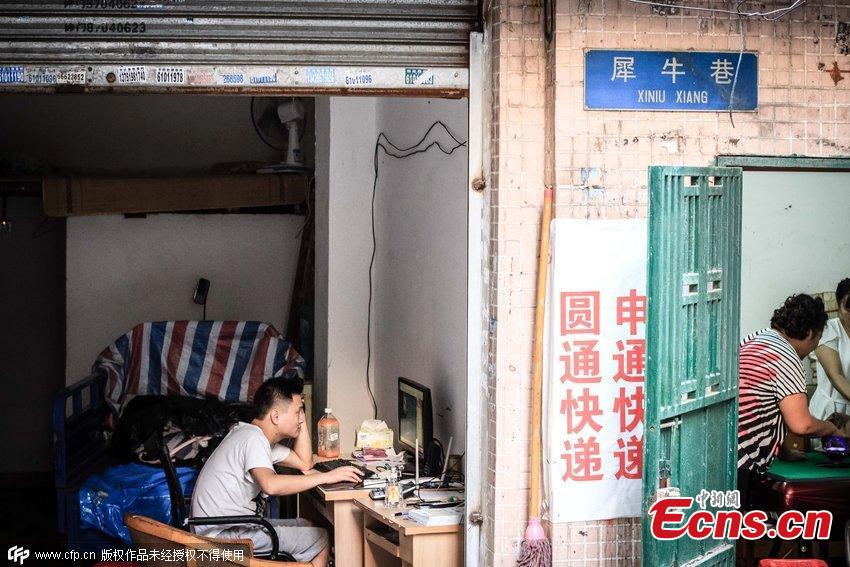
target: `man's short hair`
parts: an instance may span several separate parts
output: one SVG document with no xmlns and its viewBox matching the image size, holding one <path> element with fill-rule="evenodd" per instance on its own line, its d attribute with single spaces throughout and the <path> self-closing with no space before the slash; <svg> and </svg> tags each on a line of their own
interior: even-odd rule
<svg viewBox="0 0 850 567">
<path fill-rule="evenodd" d="M 288 407 L 288 403 L 292 401 L 294 395 L 303 393 L 303 381 L 298 378 L 290 378 L 278 377 L 268 379 L 257 389 L 252 402 L 258 418 L 261 418 L 269 413 L 277 402 L 283 402 L 284 407 Z"/>
<path fill-rule="evenodd" d="M 822 332 L 826 324 L 828 318 L 822 298 L 814 298 L 805 294 L 796 294 L 787 298 L 783 305 L 776 309 L 771 320 L 771 327 L 776 330 L 781 331 L 790 338 L 801 340 L 806 339 L 810 332 L 817 334 Z"/>
</svg>

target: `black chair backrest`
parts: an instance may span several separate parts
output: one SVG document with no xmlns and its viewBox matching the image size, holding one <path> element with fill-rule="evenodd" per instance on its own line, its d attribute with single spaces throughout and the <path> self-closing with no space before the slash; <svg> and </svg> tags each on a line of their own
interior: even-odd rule
<svg viewBox="0 0 850 567">
<path fill-rule="evenodd" d="M 160 463 L 163 469 L 169 491 L 169 495 L 171 502 L 171 526 L 188 531 L 189 529 L 186 521 L 189 516 L 187 508 L 185 495 L 183 491 L 173 462 L 169 454 L 167 445 L 161 440 L 160 459 Z"/>
</svg>

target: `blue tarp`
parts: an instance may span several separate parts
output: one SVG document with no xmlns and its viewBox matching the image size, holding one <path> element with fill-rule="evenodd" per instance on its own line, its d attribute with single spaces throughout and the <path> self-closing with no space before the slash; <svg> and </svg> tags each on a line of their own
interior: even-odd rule
<svg viewBox="0 0 850 567">
<path fill-rule="evenodd" d="M 123 518 L 125 514 L 132 513 L 142 515 L 164 523 L 171 523 L 171 503 L 166 478 L 162 469 L 134 463 L 111 467 L 102 474 L 90 476 L 79 490 L 79 502 L 80 514 L 83 525 L 95 528 L 131 544 L 129 531 L 124 524 Z M 185 496 L 191 495 L 198 474 L 195 469 L 184 467 L 177 467 L 177 474 Z"/>
</svg>

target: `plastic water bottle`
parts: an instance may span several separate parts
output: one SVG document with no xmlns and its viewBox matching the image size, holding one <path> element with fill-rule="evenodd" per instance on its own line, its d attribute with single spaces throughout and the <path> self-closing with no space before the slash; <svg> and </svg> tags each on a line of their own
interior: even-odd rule
<svg viewBox="0 0 850 567">
<path fill-rule="evenodd" d="M 318 438 L 318 456 L 326 458 L 336 458 L 340 456 L 340 450 L 339 421 L 333 415 L 330 408 L 325 408 L 325 412 L 322 418 L 318 422 L 317 426 Z"/>
</svg>

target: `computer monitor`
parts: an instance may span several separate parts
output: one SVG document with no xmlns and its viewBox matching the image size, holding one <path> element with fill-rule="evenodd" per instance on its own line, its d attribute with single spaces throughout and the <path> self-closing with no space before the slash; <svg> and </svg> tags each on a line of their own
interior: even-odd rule
<svg viewBox="0 0 850 567">
<path fill-rule="evenodd" d="M 418 383 L 403 377 L 398 377 L 398 417 L 399 429 L 398 440 L 401 447 L 412 454 L 415 449 L 417 437 L 419 441 L 419 451 L 418 458 L 425 458 L 427 447 L 431 444 L 433 436 L 433 418 L 431 392 L 428 388 Z"/>
</svg>

